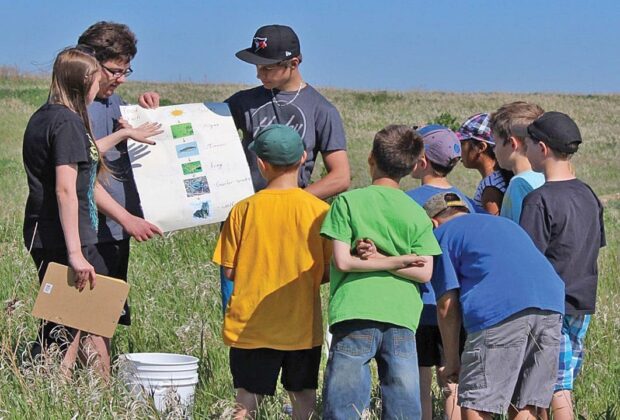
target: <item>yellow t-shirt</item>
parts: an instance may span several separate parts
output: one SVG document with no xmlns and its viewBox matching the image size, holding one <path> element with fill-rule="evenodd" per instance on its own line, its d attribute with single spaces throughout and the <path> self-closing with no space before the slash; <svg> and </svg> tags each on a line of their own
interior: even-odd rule
<svg viewBox="0 0 620 420">
<path fill-rule="evenodd" d="M 319 290 L 322 278 L 331 258 L 331 241 L 320 237 L 320 228 L 329 206 L 325 202 L 298 188 L 283 190 L 263 190 L 235 205 L 228 216 L 217 243 L 213 258 L 214 262 L 225 267 L 235 269 L 233 292 L 226 311 L 223 328 L 224 344 L 238 348 L 269 348 L 283 350 L 293 350 L 308 349 L 322 344 L 323 336 L 323 326 Z"/>
</svg>

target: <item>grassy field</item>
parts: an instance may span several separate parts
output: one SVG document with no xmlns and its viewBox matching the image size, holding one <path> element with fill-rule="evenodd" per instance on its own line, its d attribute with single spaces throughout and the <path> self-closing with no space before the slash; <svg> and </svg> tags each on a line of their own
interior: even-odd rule
<svg viewBox="0 0 620 420">
<path fill-rule="evenodd" d="M 620 417 L 620 273 L 619 254 L 620 216 L 620 174 L 616 136 L 620 129 L 620 96 L 586 96 L 539 94 L 461 94 L 418 92 L 370 92 L 321 89 L 342 113 L 348 138 L 353 187 L 366 186 L 369 181 L 365 162 L 374 133 L 389 123 L 423 124 L 446 112 L 462 120 L 477 112 L 494 110 L 503 103 L 519 99 L 535 102 L 547 109 L 565 111 L 577 120 L 585 140 L 574 162 L 579 177 L 591 185 L 606 204 L 607 247 L 601 251 L 598 309 L 588 334 L 585 367 L 575 389 L 577 415 L 590 419 Z M 87 370 L 78 370 L 74 382 L 62 381 L 55 361 L 34 365 L 21 359 L 35 333 L 38 322 L 29 315 L 38 289 L 35 269 L 22 243 L 21 230 L 27 187 L 21 157 L 22 136 L 28 118 L 47 97 L 47 80 L 0 72 L 0 277 L 0 419 L 27 418 L 143 418 L 157 416 L 152 407 L 131 397 L 118 380 L 106 386 Z M 228 353 L 220 338 L 221 315 L 218 270 L 210 260 L 218 229 L 212 226 L 181 232 L 142 244 L 133 243 L 130 275 L 133 324 L 130 328 L 119 327 L 113 345 L 114 355 L 130 352 L 176 352 L 194 355 L 202 360 L 193 414 L 194 418 L 226 418 L 232 410 L 233 390 L 228 365 Z M 128 101 L 135 102 L 139 93 L 149 89 L 159 91 L 165 104 L 223 100 L 242 86 L 230 85 L 159 84 L 129 83 L 120 88 L 120 94 Z M 459 166 L 449 179 L 470 195 L 479 180 L 479 174 Z M 287 400 L 280 389 L 276 396 L 266 401 L 262 418 L 283 418 L 282 406 Z M 417 185 L 417 181 L 407 178 L 402 187 L 407 189 Z M 170 412 L 166 417 L 177 418 L 180 413 Z M 315 175 L 323 170 L 319 163 Z"/>
</svg>

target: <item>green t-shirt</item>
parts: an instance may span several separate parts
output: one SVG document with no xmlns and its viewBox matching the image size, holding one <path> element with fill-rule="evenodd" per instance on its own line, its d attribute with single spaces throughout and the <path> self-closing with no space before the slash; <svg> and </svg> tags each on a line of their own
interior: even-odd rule
<svg viewBox="0 0 620 420">
<path fill-rule="evenodd" d="M 371 185 L 372 186 L 343 193 L 334 200 L 321 228 L 321 234 L 332 239 L 348 243 L 353 247 L 357 239 L 371 238 L 382 253 L 392 256 L 414 253 L 421 256 L 440 255 L 441 251 L 433 233 L 432 223 L 422 208 L 402 191 L 394 188 Z M 336 269 L 332 260 L 330 277 L 329 324 L 354 319 L 363 319 L 389 323 L 408 328 L 414 332 L 417 328 L 422 308 L 422 301 L 417 283 L 384 271 L 346 273 Z"/>
</svg>

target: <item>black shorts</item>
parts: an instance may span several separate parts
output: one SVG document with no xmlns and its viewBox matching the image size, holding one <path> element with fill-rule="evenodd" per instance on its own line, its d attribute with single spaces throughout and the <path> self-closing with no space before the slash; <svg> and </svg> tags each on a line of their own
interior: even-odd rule
<svg viewBox="0 0 620 420">
<path fill-rule="evenodd" d="M 416 334 L 416 346 L 418 357 L 418 366 L 423 367 L 443 366 L 444 362 L 443 353 L 443 345 L 439 327 L 434 325 L 419 325 Z M 464 347 L 466 336 L 465 331 L 461 326 L 459 348 L 459 354 L 462 354 Z"/>
<path fill-rule="evenodd" d="M 96 249 L 103 264 L 101 271 L 95 271 L 99 274 L 127 281 L 127 277 L 130 247 L 130 238 L 118 241 L 96 243 Z M 124 307 L 119 320 L 119 324 L 124 325 L 131 325 L 131 314 L 129 302 L 125 301 Z"/>
<path fill-rule="evenodd" d="M 38 334 L 38 346 L 45 348 L 54 343 L 60 347 L 61 351 L 65 351 L 69 344 L 74 338 L 77 331 L 78 330 L 47 321 L 42 321 Z M 39 283 L 41 284 L 49 263 L 54 262 L 68 266 L 68 259 L 67 250 L 64 248 L 43 249 L 35 248 L 30 253 L 38 272 Z M 82 253 L 84 257 L 94 268 L 96 273 L 101 273 L 106 269 L 103 260 L 97 251 L 95 245 L 86 245 L 82 247 Z M 34 350 L 34 354 L 41 350 Z"/>
<path fill-rule="evenodd" d="M 299 392 L 305 389 L 318 389 L 318 375 L 321 356 L 321 345 L 311 349 L 286 351 L 265 348 L 253 349 L 241 349 L 231 347 L 229 354 L 231 371 L 233 379 L 234 389 L 242 388 L 251 393 L 262 395 L 274 395 L 280 370 L 282 369 L 281 383 L 288 392 Z"/>
</svg>

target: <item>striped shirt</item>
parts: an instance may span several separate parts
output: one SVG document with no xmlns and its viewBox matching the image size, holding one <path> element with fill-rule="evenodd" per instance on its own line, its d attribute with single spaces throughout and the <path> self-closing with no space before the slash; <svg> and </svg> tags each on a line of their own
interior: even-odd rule
<svg viewBox="0 0 620 420">
<path fill-rule="evenodd" d="M 492 173 L 486 177 L 482 179 L 478 185 L 473 198 L 474 203 L 482 208 L 482 195 L 484 190 L 488 187 L 495 187 L 503 194 L 505 193 L 507 186 L 503 176 L 499 170 Z"/>
</svg>

